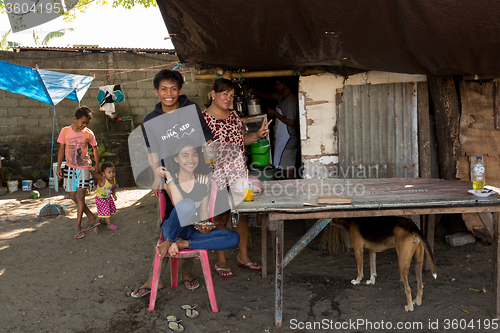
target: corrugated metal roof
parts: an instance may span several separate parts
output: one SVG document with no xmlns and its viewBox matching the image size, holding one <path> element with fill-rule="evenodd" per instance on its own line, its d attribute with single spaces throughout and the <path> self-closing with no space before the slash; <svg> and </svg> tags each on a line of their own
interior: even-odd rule
<svg viewBox="0 0 500 333">
<path fill-rule="evenodd" d="M 138 53 L 161 54 L 176 54 L 175 49 L 163 49 L 141 48 L 130 48 L 108 47 L 101 47 L 94 45 L 90 45 L 86 46 L 82 45 L 77 47 L 54 47 L 50 46 L 36 47 L 29 47 L 21 46 L 12 48 L 14 52 L 37 51 L 47 51 L 70 52 L 97 53 L 115 52 L 126 53 Z"/>
<path fill-rule="evenodd" d="M 344 87 L 342 101 L 339 107 L 339 178 L 382 178 L 405 177 L 419 177 L 418 165 L 417 108 L 417 92 L 415 83 L 398 83 L 392 84 L 350 86 Z"/>
</svg>

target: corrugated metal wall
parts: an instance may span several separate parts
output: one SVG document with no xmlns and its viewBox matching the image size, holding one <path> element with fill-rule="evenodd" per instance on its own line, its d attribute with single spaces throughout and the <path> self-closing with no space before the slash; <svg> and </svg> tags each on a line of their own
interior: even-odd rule
<svg viewBox="0 0 500 333">
<path fill-rule="evenodd" d="M 397 83 L 392 84 L 345 86 L 343 92 L 342 100 L 339 106 L 338 130 L 339 134 L 339 168 L 338 177 L 343 178 L 377 178 L 418 177 L 419 173 L 418 166 L 417 113 L 417 92 L 415 83 Z"/>
</svg>

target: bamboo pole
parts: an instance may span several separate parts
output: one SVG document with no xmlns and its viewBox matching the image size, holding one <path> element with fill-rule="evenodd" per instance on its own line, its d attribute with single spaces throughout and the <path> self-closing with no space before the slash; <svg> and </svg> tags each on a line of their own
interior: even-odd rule
<svg viewBox="0 0 500 333">
<path fill-rule="evenodd" d="M 224 71 L 223 77 L 228 79 L 249 78 L 277 77 L 286 76 L 293 76 L 298 74 L 303 75 L 312 75 L 325 73 L 325 71 L 312 69 L 308 69 L 302 72 L 298 72 L 293 70 L 281 70 L 265 71 L 243 72 L 236 72 Z M 195 80 L 206 80 L 215 78 L 215 74 L 195 74 Z"/>
</svg>

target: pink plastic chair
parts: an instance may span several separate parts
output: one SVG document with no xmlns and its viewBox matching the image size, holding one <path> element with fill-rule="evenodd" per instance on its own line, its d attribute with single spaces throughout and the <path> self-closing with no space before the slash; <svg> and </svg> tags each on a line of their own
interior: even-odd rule
<svg viewBox="0 0 500 333">
<path fill-rule="evenodd" d="M 170 256 L 170 265 L 171 287 L 175 289 L 178 285 L 178 262 L 179 258 L 185 258 L 198 257 L 201 263 L 208 295 L 213 313 L 218 312 L 218 309 L 213 284 L 208 256 L 208 251 L 205 249 L 184 249 L 179 251 L 177 255 L 173 257 Z M 155 250 L 155 256 L 149 307 L 149 311 L 153 311 L 156 303 L 157 291 L 162 264 L 162 259 Z M 217 194 L 217 187 L 214 179 L 211 182 L 211 193 L 209 205 L 209 221 L 213 220 L 216 192 Z M 163 222 L 166 203 L 166 199 L 165 195 L 159 195 L 160 214 Z M 161 235 L 157 245 L 158 245 L 164 242 L 166 240 Z"/>
</svg>

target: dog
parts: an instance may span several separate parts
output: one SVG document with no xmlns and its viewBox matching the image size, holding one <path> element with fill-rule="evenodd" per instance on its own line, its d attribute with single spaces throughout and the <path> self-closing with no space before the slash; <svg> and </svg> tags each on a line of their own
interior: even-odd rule
<svg viewBox="0 0 500 333">
<path fill-rule="evenodd" d="M 424 260 L 424 252 L 426 252 L 430 262 L 433 276 L 436 280 L 437 276 L 435 260 L 429 244 L 425 237 L 412 220 L 402 217 L 391 216 L 389 217 L 381 217 L 359 218 L 347 220 L 341 220 L 337 219 L 332 222 L 348 231 L 354 248 L 354 252 L 357 263 L 357 278 L 350 281 L 354 285 L 360 284 L 363 277 L 363 252 L 365 247 L 369 249 L 370 259 L 370 280 L 365 281 L 368 284 L 375 284 L 376 272 L 376 253 L 395 247 L 398 255 L 399 273 L 404 285 L 407 302 L 404 310 L 413 312 L 414 304 L 421 305 L 423 290 L 422 271 Z M 412 258 L 414 266 L 417 283 L 417 295 L 413 302 L 408 280 L 408 274 Z"/>
</svg>

